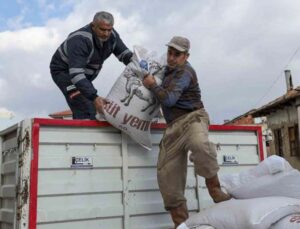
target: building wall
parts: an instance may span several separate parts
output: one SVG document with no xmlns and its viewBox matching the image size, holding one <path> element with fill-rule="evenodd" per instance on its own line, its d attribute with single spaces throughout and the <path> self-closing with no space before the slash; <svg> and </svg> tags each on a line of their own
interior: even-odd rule
<svg viewBox="0 0 300 229">
<path fill-rule="evenodd" d="M 290 151 L 288 128 L 298 124 L 298 116 L 297 109 L 294 107 L 290 107 L 286 109 L 281 109 L 274 112 L 267 116 L 268 123 L 268 127 L 272 130 L 273 136 L 273 141 L 270 142 L 269 150 L 269 154 L 271 155 L 275 155 L 277 154 L 274 139 L 274 130 L 277 129 L 281 129 L 283 144 L 283 156 L 293 167 L 299 169 L 300 171 L 300 156 L 291 156 Z"/>
<path fill-rule="evenodd" d="M 290 107 L 283 109 L 279 109 L 267 116 L 268 124 L 270 128 L 270 125 L 280 125 L 284 123 L 290 122 L 297 123 L 298 121 L 297 110 L 294 108 L 296 107 Z"/>
</svg>

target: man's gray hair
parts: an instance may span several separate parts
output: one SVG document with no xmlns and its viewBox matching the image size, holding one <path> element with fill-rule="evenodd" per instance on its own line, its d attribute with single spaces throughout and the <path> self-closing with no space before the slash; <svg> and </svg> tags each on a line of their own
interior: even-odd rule
<svg viewBox="0 0 300 229">
<path fill-rule="evenodd" d="M 93 20 L 93 22 L 100 21 L 104 21 L 109 24 L 113 26 L 114 24 L 114 19 L 112 14 L 104 11 L 99 11 L 101 12 L 97 12 L 94 17 Z"/>
</svg>

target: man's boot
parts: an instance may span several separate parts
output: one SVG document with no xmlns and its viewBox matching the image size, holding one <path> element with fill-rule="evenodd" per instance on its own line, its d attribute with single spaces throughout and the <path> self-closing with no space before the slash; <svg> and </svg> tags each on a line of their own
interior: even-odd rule
<svg viewBox="0 0 300 229">
<path fill-rule="evenodd" d="M 221 189 L 220 183 L 218 177 L 218 175 L 216 175 L 213 177 L 208 179 L 207 177 L 205 181 L 208 189 L 208 191 L 214 202 L 217 203 L 231 199 L 231 196 L 228 194 L 224 193 Z"/>
<path fill-rule="evenodd" d="M 188 218 L 188 212 L 187 207 L 185 202 L 179 206 L 170 210 L 170 213 L 173 221 L 175 225 L 175 229 L 182 223 L 186 221 Z"/>
</svg>

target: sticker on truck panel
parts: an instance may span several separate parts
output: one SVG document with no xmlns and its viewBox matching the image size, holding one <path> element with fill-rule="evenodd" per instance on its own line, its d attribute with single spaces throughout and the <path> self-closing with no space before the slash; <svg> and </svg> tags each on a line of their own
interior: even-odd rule
<svg viewBox="0 0 300 229">
<path fill-rule="evenodd" d="M 238 164 L 238 161 L 236 156 L 234 155 L 223 155 L 223 164 Z"/>
<path fill-rule="evenodd" d="M 93 166 L 92 157 L 86 156 L 73 156 L 71 162 L 71 168 L 92 168 Z"/>
</svg>

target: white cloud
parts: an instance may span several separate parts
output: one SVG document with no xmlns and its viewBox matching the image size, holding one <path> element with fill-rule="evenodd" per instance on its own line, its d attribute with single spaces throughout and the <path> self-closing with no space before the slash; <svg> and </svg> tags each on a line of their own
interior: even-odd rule
<svg viewBox="0 0 300 229">
<path fill-rule="evenodd" d="M 234 0 L 222 1 L 198 1 L 186 0 L 183 5 L 180 0 L 169 2 L 154 0 L 150 2 L 94 0 L 82 0 L 73 2 L 73 10 L 60 18 L 51 18 L 41 26 L 28 26 L 21 14 L 15 21 L 14 31 L 4 31 L 0 33 L 0 88 L 1 92 L 0 101 L 2 105 L 13 111 L 19 116 L 30 117 L 34 115 L 42 116 L 60 110 L 64 110 L 67 106 L 63 96 L 52 80 L 49 71 L 50 60 L 55 50 L 68 34 L 90 22 L 97 11 L 104 10 L 113 12 L 116 22 L 115 27 L 129 48 L 136 44 L 142 45 L 161 54 L 165 52 L 165 45 L 173 35 L 184 35 L 191 39 L 191 55 L 189 60 L 197 71 L 204 103 L 213 121 L 219 123 L 226 119 L 233 118 L 253 108 L 262 95 L 266 93 L 270 85 L 282 70 L 282 76 L 266 97 L 264 101 L 260 101 L 259 106 L 285 93 L 285 86 L 283 74 L 283 68 L 292 54 L 299 45 L 300 28 L 300 2 L 296 0 L 288 0 L 284 2 L 279 0 L 267 1 Z M 100 95 L 105 96 L 124 67 L 112 56 L 106 62 L 95 83 Z M 300 68 L 298 64 L 300 60 L 298 53 L 290 64 L 295 85 L 300 85 Z M 41 13 L 47 16 L 54 8 L 59 6 L 45 0 L 39 0 L 40 7 L 45 9 Z M 25 13 L 26 5 L 22 1 L 23 6 Z M 71 4 L 68 0 L 63 4 Z"/>
<path fill-rule="evenodd" d="M 0 119 L 12 119 L 15 115 L 11 110 L 10 112 L 7 108 L 1 107 L 0 107 Z"/>
<path fill-rule="evenodd" d="M 6 52 L 10 52 L 15 50 L 20 51 L 24 51 L 32 54 L 36 52 L 42 51 L 46 48 L 51 47 L 55 45 L 59 42 L 60 37 L 54 29 L 50 29 L 45 27 L 30 27 L 25 29 L 14 31 L 7 31 L 0 33 L 0 53 Z"/>
</svg>

